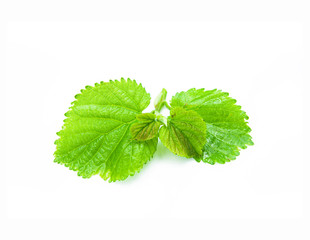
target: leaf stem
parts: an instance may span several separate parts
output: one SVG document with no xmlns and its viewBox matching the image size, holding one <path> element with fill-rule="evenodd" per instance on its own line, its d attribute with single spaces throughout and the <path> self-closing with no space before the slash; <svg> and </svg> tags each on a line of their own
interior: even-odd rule
<svg viewBox="0 0 310 240">
<path fill-rule="evenodd" d="M 170 105 L 169 105 L 167 101 L 165 101 L 164 104 L 170 111 L 172 109 Z"/>
<path fill-rule="evenodd" d="M 165 88 L 163 88 L 159 95 L 156 98 L 154 103 L 155 109 L 150 113 L 154 113 L 156 116 L 157 121 L 158 121 L 167 126 L 167 117 L 166 117 L 161 114 L 160 113 L 161 109 L 165 106 L 167 109 L 171 110 L 171 107 L 166 100 L 167 92 Z"/>
<path fill-rule="evenodd" d="M 166 127 L 167 125 L 167 117 L 164 116 L 160 114 L 159 114 L 156 116 L 157 120 L 158 121 L 165 125 Z"/>
</svg>

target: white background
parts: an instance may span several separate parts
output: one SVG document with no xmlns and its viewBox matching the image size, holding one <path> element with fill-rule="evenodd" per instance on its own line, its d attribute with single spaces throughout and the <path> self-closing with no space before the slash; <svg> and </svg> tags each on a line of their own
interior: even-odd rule
<svg viewBox="0 0 310 240">
<path fill-rule="evenodd" d="M 309 239 L 310 212 L 309 205 L 309 161 L 306 157 L 306 101 L 309 61 L 309 22 L 306 14 L 310 11 L 304 1 L 260 1 L 256 4 L 250 1 L 206 3 L 196 1 L 186 2 L 129 2 L 125 1 L 101 2 L 27 1 L 3 1 L 0 8 L 1 30 L 0 41 L 1 73 L 1 159 L 0 234 L 0 239 L 240 239 Z M 177 92 L 194 87 L 210 89 L 218 88 L 229 92 L 250 116 L 250 124 L 255 145 L 243 150 L 236 161 L 222 165 L 210 165 L 174 156 L 160 144 L 154 158 L 136 175 L 123 182 L 109 183 L 96 176 L 89 179 L 82 179 L 74 172 L 53 162 L 55 133 L 61 128 L 65 113 L 80 89 L 98 82 L 122 77 L 135 79 L 143 85 L 153 98 L 165 87 L 168 91 L 168 100 Z"/>
</svg>

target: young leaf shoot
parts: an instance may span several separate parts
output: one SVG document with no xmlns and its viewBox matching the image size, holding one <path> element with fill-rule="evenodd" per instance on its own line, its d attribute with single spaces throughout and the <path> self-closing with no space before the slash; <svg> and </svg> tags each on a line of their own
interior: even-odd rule
<svg viewBox="0 0 310 240">
<path fill-rule="evenodd" d="M 228 162 L 235 159 L 240 153 L 240 149 L 244 149 L 249 145 L 253 145 L 252 139 L 249 134 L 251 130 L 247 123 L 248 117 L 236 103 L 235 99 L 229 97 L 228 93 L 217 90 L 191 89 L 185 92 L 181 92 L 172 97 L 170 106 L 166 100 L 167 92 L 164 88 L 155 101 L 155 110 L 149 113 L 142 113 L 150 103 L 150 96 L 141 85 L 134 80 L 123 79 L 119 80 L 96 83 L 94 87 L 88 86 L 75 96 L 75 100 L 67 113 L 62 129 L 56 134 L 60 137 L 55 142 L 56 148 L 54 161 L 67 167 L 72 170 L 77 171 L 78 175 L 87 178 L 98 174 L 105 180 L 112 182 L 119 180 L 124 180 L 129 176 L 136 174 L 153 156 L 157 147 L 158 139 L 173 153 L 182 157 L 193 158 L 197 161 L 201 161 L 212 164 Z M 170 110 L 170 116 L 166 117 L 159 113 L 164 106 Z"/>
</svg>

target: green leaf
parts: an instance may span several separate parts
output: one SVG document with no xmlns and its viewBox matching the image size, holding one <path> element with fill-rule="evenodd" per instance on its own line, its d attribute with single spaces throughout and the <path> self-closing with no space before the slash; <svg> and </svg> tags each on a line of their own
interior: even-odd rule
<svg viewBox="0 0 310 240">
<path fill-rule="evenodd" d="M 81 176 L 86 179 L 98 173 L 103 179 L 111 181 L 123 180 L 139 171 L 143 166 L 153 155 L 157 146 L 157 138 L 142 142 L 138 142 L 131 139 L 130 129 L 131 125 L 137 122 L 136 115 L 140 114 L 150 104 L 150 96 L 140 84 L 138 85 L 135 80 L 127 80 L 121 79 L 121 81 L 114 81 L 97 83 L 94 88 L 87 85 L 85 90 L 81 90 L 81 94 L 75 96 L 76 100 L 72 104 L 69 111 L 65 114 L 66 117 L 62 130 L 57 133 L 61 138 L 55 141 L 56 146 L 55 157 L 55 162 L 62 164 L 77 172 Z"/>
<path fill-rule="evenodd" d="M 206 141 L 206 125 L 202 118 L 194 111 L 188 110 L 178 107 L 170 110 L 170 117 L 168 117 L 168 121 L 167 126 L 162 127 L 159 132 L 159 137 L 163 144 L 172 152 L 180 156 L 187 157 L 199 157 L 202 153 L 202 148 Z"/>
<path fill-rule="evenodd" d="M 208 91 L 201 89 L 197 90 L 195 89 L 191 89 L 186 92 L 182 92 L 178 93 L 171 99 L 171 107 L 182 107 L 188 110 L 192 110 L 198 113 L 206 123 L 207 134 L 206 143 L 203 148 L 203 156 L 195 159 L 198 161 L 203 161 L 211 164 L 228 162 L 235 159 L 239 155 L 240 149 L 245 149 L 249 145 L 254 145 L 249 134 L 251 130 L 247 123 L 248 117 L 244 111 L 242 111 L 240 106 L 236 105 L 236 100 L 229 97 L 229 94 L 216 89 Z"/>
<path fill-rule="evenodd" d="M 132 124 L 131 128 L 130 129 L 132 135 L 132 139 L 140 141 L 145 141 L 153 138 L 158 136 L 159 127 L 161 126 L 161 123 L 156 120 L 156 115 L 152 113 L 144 113 L 136 116 L 138 122 Z"/>
<path fill-rule="evenodd" d="M 165 104 L 166 102 L 167 90 L 164 88 L 163 88 L 159 95 L 156 98 L 154 103 L 155 109 L 155 110 L 159 112 Z"/>
</svg>

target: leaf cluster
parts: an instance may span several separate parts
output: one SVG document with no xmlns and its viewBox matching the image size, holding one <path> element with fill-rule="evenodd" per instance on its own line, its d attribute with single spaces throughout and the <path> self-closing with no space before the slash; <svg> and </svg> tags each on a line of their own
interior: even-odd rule
<svg viewBox="0 0 310 240">
<path fill-rule="evenodd" d="M 236 103 L 235 99 L 229 97 L 228 93 L 216 89 L 209 91 L 202 89 L 191 89 L 185 92 L 181 92 L 172 97 L 169 105 L 166 100 L 167 92 L 164 88 L 154 102 L 155 110 L 149 113 L 142 113 L 150 103 L 150 96 L 143 87 L 134 80 L 123 79 L 119 80 L 96 83 L 94 87 L 88 86 L 75 96 L 75 100 L 67 113 L 62 129 L 56 134 L 60 137 L 56 141 L 55 161 L 77 172 L 79 176 L 86 178 L 98 174 L 105 180 L 113 181 L 124 180 L 138 172 L 153 156 L 157 147 L 158 139 L 172 152 L 177 155 L 212 164 L 229 162 L 239 156 L 240 150 L 254 144 L 249 134 L 251 130 L 247 123 L 248 117 Z M 170 109 L 170 116 L 166 117 L 159 113 L 164 106 Z"/>
</svg>

